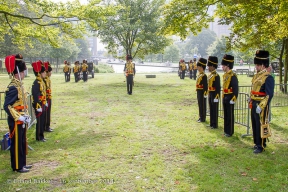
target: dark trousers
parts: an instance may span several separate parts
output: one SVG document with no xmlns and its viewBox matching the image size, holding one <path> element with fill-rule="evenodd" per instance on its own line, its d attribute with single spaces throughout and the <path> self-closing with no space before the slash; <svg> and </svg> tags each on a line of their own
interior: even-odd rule
<svg viewBox="0 0 288 192">
<path fill-rule="evenodd" d="M 218 128 L 218 114 L 219 102 L 214 103 L 214 97 L 215 99 L 216 93 L 214 92 L 209 92 L 209 97 L 208 99 L 210 111 L 210 126 L 214 128 Z"/>
<path fill-rule="evenodd" d="M 46 109 L 42 104 L 42 112 L 38 113 L 40 112 L 35 111 L 36 119 L 37 120 L 36 127 L 36 140 L 40 140 L 44 139 L 44 133 L 46 118 L 45 120 L 46 116 L 46 113 L 45 115 L 46 111 L 45 112 Z"/>
<path fill-rule="evenodd" d="M 128 94 L 132 94 L 133 82 L 133 74 L 128 74 L 128 76 L 126 76 L 127 88 L 127 92 Z"/>
<path fill-rule="evenodd" d="M 69 72 L 66 72 L 64 73 L 65 77 L 65 82 L 69 82 L 70 80 L 70 76 Z"/>
<path fill-rule="evenodd" d="M 14 121 L 14 124 L 10 126 L 9 124 L 10 134 L 13 132 L 13 128 L 14 129 L 14 135 L 11 139 L 10 150 L 11 162 L 11 166 L 12 170 L 19 170 L 23 168 L 26 164 L 26 152 L 27 148 L 26 137 L 26 128 L 23 128 L 22 126 L 23 124 L 16 125 L 15 130 L 14 127 L 15 123 Z"/>
<path fill-rule="evenodd" d="M 45 120 L 45 126 L 44 128 L 47 132 L 50 128 L 51 114 L 52 101 L 51 99 L 47 99 L 48 105 L 48 106 L 46 109 L 45 117 L 46 115 Z"/>
<path fill-rule="evenodd" d="M 183 71 L 181 71 L 180 74 L 180 79 L 185 79 L 185 70 Z"/>
<path fill-rule="evenodd" d="M 192 79 L 193 73 L 193 71 L 191 70 L 189 70 L 189 73 L 190 77 L 189 75 L 190 79 Z"/>
<path fill-rule="evenodd" d="M 193 76 L 194 80 L 196 80 L 197 70 L 198 69 L 194 70 L 193 71 Z"/>
<path fill-rule="evenodd" d="M 77 72 L 78 73 L 74 73 L 75 82 L 78 82 L 79 80 L 79 73 Z"/>
<path fill-rule="evenodd" d="M 256 111 L 257 106 L 261 102 L 252 100 L 251 118 L 253 134 L 253 139 L 255 146 L 256 144 L 258 148 L 262 149 L 262 145 L 261 130 L 261 125 L 260 120 L 261 122 L 260 115 L 261 114 L 257 114 Z M 266 146 L 266 139 L 267 138 L 263 139 L 263 145 L 265 144 Z M 264 114 L 266 114 L 267 108 L 268 107 L 264 108 Z"/>
<path fill-rule="evenodd" d="M 83 80 L 85 83 L 88 79 L 88 72 L 83 72 Z"/>
<path fill-rule="evenodd" d="M 223 100 L 224 118 L 224 133 L 228 134 L 232 136 L 234 133 L 234 104 L 230 104 L 230 100 L 232 99 L 232 96 L 228 94 L 225 94 Z"/>
<path fill-rule="evenodd" d="M 205 122 L 206 120 L 206 98 L 204 98 L 204 91 L 202 90 L 197 90 L 197 96 L 198 104 L 199 114 L 199 118 L 201 122 Z"/>
</svg>

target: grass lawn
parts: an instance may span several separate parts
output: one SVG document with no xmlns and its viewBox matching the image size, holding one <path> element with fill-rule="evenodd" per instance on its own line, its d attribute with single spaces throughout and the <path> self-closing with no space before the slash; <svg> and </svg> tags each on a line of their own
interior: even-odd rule
<svg viewBox="0 0 288 192">
<path fill-rule="evenodd" d="M 209 117 L 206 123 L 197 123 L 198 115 L 195 86 L 195 81 L 188 78 L 181 80 L 175 73 L 171 74 L 156 74 L 157 78 L 145 78 L 145 74 L 136 74 L 133 95 L 127 95 L 125 77 L 121 74 L 96 74 L 94 79 L 89 79 L 87 83 L 81 81 L 76 84 L 71 76 L 71 82 L 65 83 L 63 74 L 52 74 L 52 92 L 53 96 L 52 113 L 52 127 L 54 132 L 45 134 L 47 142 L 35 142 L 35 125 L 28 130 L 29 145 L 35 150 L 29 152 L 26 163 L 34 165 L 29 173 L 22 174 L 12 172 L 10 165 L 10 154 L 6 151 L 0 151 L 0 191 L 80 191 L 183 191 L 208 191 L 262 191 L 288 191 L 288 152 L 287 148 L 288 138 L 288 107 L 273 108 L 272 135 L 266 151 L 261 154 L 255 155 L 252 150 L 253 142 L 251 137 L 240 137 L 246 133 L 246 127 L 235 125 L 235 134 L 229 138 L 223 137 L 223 119 L 219 118 L 219 129 L 211 129 L 206 127 Z M 5 74 L 0 74 L 0 90 L 4 90 L 10 81 Z M 25 80 L 25 88 L 30 91 L 34 77 L 31 73 Z M 244 75 L 238 75 L 240 85 L 249 85 L 251 80 Z M 1 135 L 7 132 L 6 121 L 0 121 L 0 131 Z"/>
</svg>

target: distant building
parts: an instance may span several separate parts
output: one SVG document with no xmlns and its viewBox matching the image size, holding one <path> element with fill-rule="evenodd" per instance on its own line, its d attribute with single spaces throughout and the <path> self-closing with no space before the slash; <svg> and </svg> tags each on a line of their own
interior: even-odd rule
<svg viewBox="0 0 288 192">
<path fill-rule="evenodd" d="M 210 30 L 215 32 L 218 38 L 219 37 L 220 37 L 224 35 L 225 36 L 229 36 L 231 31 L 229 28 L 231 27 L 228 25 L 219 25 L 218 23 L 219 19 L 217 18 L 215 18 L 213 23 L 212 21 L 209 26 L 209 28 Z M 214 6 L 210 6 L 208 12 L 209 15 L 213 15 L 214 13 L 215 8 L 216 10 L 216 6 L 212 5 Z"/>
</svg>

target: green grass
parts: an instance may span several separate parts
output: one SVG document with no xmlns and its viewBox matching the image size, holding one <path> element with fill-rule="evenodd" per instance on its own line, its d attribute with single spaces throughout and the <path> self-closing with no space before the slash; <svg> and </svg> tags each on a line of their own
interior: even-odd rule
<svg viewBox="0 0 288 192">
<path fill-rule="evenodd" d="M 27 159 L 28 164 L 32 164 L 33 168 L 28 174 L 13 173 L 10 167 L 10 152 L 1 151 L 0 175 L 1 191 L 134 191 L 224 191 L 288 191 L 288 167 L 287 160 L 288 124 L 287 115 L 288 107 L 272 108 L 273 120 L 271 124 L 273 134 L 264 153 L 256 155 L 252 151 L 253 142 L 251 137 L 240 137 L 246 133 L 246 128 L 235 124 L 235 135 L 230 138 L 223 137 L 223 120 L 219 118 L 219 129 L 213 130 L 207 128 L 205 124 L 196 123 L 198 116 L 195 86 L 195 81 L 190 79 L 180 80 L 176 74 L 157 74 L 156 78 L 145 78 L 145 74 L 136 74 L 133 96 L 127 95 L 123 74 L 96 74 L 94 79 L 89 79 L 87 83 L 80 82 L 74 83 L 72 78 L 70 83 L 64 83 L 64 75 L 52 74 L 52 92 L 53 96 L 52 115 L 52 127 L 54 132 L 45 134 L 48 142 L 40 143 L 35 141 L 35 125 L 28 132 L 29 144 L 35 151 L 30 150 Z M 0 90 L 4 90 L 10 80 L 2 73 L 1 78 Z M 250 85 L 251 78 L 239 75 L 240 85 Z M 2 135 L 7 132 L 6 121 L 0 121 L 0 131 Z M 30 90 L 34 77 L 25 78 L 25 87 Z"/>
</svg>

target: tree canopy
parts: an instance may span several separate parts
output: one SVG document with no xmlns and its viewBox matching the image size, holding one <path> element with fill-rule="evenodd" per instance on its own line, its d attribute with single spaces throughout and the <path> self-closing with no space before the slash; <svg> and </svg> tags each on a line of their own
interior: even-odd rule
<svg viewBox="0 0 288 192">
<path fill-rule="evenodd" d="M 165 2 L 162 0 L 115 0 L 114 2 L 121 8 L 117 10 L 116 16 L 107 17 L 106 21 L 98 21 L 96 26 L 99 26 L 98 34 L 103 42 L 107 44 L 107 48 L 109 52 L 113 54 L 114 56 L 119 55 L 119 50 L 124 49 L 124 50 L 120 56 L 125 56 L 123 55 L 129 54 L 135 57 L 136 55 L 140 58 L 144 58 L 144 56 L 150 53 L 158 53 L 162 51 L 170 43 L 169 39 L 159 32 L 162 25 L 162 23 L 159 19 L 161 15 L 160 8 Z"/>
<path fill-rule="evenodd" d="M 110 7 L 105 7 L 97 5 L 100 1 L 95 0 L 86 5 L 81 5 L 78 0 L 74 0 L 73 2 L 61 3 L 56 3 L 46 0 L 32 0 L 34 1 L 26 0 L 0 0 L 0 20 L 1 24 L 0 29 L 0 41 L 4 40 L 5 35 L 9 35 L 12 36 L 12 42 L 18 46 L 23 47 L 28 44 L 33 47 L 32 40 L 33 38 L 37 39 L 44 43 L 48 43 L 54 46 L 60 46 L 62 42 L 69 41 L 73 42 L 72 39 L 82 37 L 86 30 L 87 23 L 95 28 L 97 28 L 94 21 L 97 19 L 105 19 L 105 15 L 111 15 L 115 11 Z"/>
</svg>

